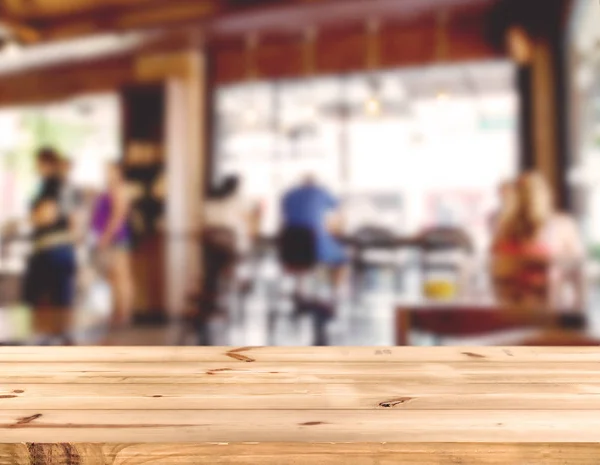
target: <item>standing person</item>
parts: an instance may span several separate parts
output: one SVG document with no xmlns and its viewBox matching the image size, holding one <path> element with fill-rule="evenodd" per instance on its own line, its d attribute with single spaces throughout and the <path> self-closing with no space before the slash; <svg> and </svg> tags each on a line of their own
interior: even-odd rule
<svg viewBox="0 0 600 465">
<path fill-rule="evenodd" d="M 107 272 L 113 296 L 113 312 L 111 322 L 113 329 L 130 325 L 134 294 L 134 288 L 129 247 L 130 247 L 130 237 L 128 223 L 131 207 L 130 197 L 123 168 L 119 163 L 111 163 L 107 170 L 107 190 L 97 200 L 92 221 L 92 228 L 97 237 L 97 248 Z"/>
<path fill-rule="evenodd" d="M 566 306 L 583 312 L 585 304 L 585 281 L 583 273 L 584 248 L 575 223 L 569 215 L 559 213 L 555 211 L 550 189 L 545 180 L 539 173 L 529 172 L 519 177 L 516 187 L 516 206 L 500 220 L 492 246 L 493 264 L 492 274 L 498 299 L 503 303 L 537 309 L 565 309 Z M 563 293 L 567 285 L 571 286 L 575 297 L 573 302 L 567 304 L 563 299 Z"/>
<path fill-rule="evenodd" d="M 237 260 L 247 254 L 250 250 L 253 237 L 257 234 L 260 220 L 260 211 L 247 202 L 241 195 L 240 181 L 237 176 L 228 176 L 210 194 L 204 209 L 204 228 L 203 235 L 204 249 L 203 292 L 207 298 L 207 305 L 214 310 L 219 289 L 219 283 L 230 276 Z"/>
<path fill-rule="evenodd" d="M 28 261 L 24 281 L 24 299 L 34 310 L 34 330 L 38 336 L 53 338 L 57 337 L 62 338 L 63 343 L 69 345 L 73 343 L 70 335 L 76 271 L 76 262 L 72 231 L 70 227 L 69 208 L 62 200 L 63 186 L 60 158 L 52 148 L 44 148 L 39 151 L 37 157 L 37 169 L 41 179 L 40 188 L 31 205 L 31 220 L 33 227 L 33 252 Z"/>
<path fill-rule="evenodd" d="M 235 237 L 234 246 L 236 254 L 242 255 L 248 252 L 251 246 L 252 239 L 257 233 L 260 214 L 259 209 L 250 204 L 241 194 L 241 183 L 239 177 L 231 175 L 225 178 L 210 194 L 204 209 L 204 222 L 205 228 L 225 228 L 230 229 Z"/>
<path fill-rule="evenodd" d="M 332 283 L 336 289 L 343 283 L 345 276 L 345 266 L 347 259 L 346 254 L 342 246 L 335 238 L 330 229 L 329 216 L 338 209 L 339 203 L 330 192 L 317 184 L 313 176 L 308 175 L 301 184 L 285 194 L 282 203 L 283 224 L 284 228 L 306 228 L 312 232 L 315 242 L 317 263 L 326 267 L 330 272 Z"/>
</svg>

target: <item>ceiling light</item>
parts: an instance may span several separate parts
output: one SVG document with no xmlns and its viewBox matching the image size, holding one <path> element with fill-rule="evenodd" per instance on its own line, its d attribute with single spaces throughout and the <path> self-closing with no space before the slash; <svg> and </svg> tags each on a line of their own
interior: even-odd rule
<svg viewBox="0 0 600 465">
<path fill-rule="evenodd" d="M 377 98 L 373 97 L 371 97 L 366 101 L 365 106 L 365 110 L 368 115 L 372 116 L 376 116 L 380 114 L 381 112 L 381 103 Z"/>
<path fill-rule="evenodd" d="M 440 102 L 449 100 L 450 97 L 448 93 L 444 91 L 439 91 L 436 96 L 437 100 L 440 101 Z"/>
</svg>

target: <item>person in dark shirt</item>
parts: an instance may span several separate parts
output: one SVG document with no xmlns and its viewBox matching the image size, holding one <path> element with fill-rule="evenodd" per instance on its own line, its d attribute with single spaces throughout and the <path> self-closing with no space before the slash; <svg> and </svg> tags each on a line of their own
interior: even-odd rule
<svg viewBox="0 0 600 465">
<path fill-rule="evenodd" d="M 24 301 L 31 306 L 34 312 L 34 328 L 37 336 L 52 338 L 59 337 L 66 344 L 71 344 L 70 331 L 71 313 L 74 297 L 76 262 L 72 235 L 70 228 L 68 207 L 62 203 L 63 183 L 60 171 L 60 158 L 53 149 L 46 148 L 39 150 L 37 158 L 37 167 L 42 181 L 39 191 L 31 203 L 31 212 L 33 252 L 28 261 L 24 282 Z"/>
</svg>

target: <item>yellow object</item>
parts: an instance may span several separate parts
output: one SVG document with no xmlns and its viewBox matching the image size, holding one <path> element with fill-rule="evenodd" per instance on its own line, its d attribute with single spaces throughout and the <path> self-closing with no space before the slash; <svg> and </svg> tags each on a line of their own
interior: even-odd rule
<svg viewBox="0 0 600 465">
<path fill-rule="evenodd" d="M 457 293 L 456 287 L 454 283 L 448 281 L 438 280 L 430 280 L 425 283 L 424 288 L 424 292 L 426 297 L 434 299 L 450 299 L 455 297 Z"/>
</svg>

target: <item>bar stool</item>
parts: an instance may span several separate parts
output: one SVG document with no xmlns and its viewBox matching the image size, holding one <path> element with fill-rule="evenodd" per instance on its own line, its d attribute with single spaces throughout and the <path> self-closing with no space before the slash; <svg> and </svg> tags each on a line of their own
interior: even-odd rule
<svg viewBox="0 0 600 465">
<path fill-rule="evenodd" d="M 198 303 L 199 307 L 199 333 L 200 343 L 210 345 L 209 323 L 219 312 L 221 299 L 225 293 L 230 292 L 234 287 L 232 280 L 234 279 L 233 274 L 237 261 L 235 233 L 228 228 L 222 227 L 208 227 L 202 233 L 201 240 L 202 244 L 203 278 L 202 293 Z"/>
<path fill-rule="evenodd" d="M 325 345 L 324 325 L 325 321 L 322 305 L 315 297 L 302 288 L 303 281 L 314 276 L 318 265 L 317 244 L 314 232 L 309 228 L 298 226 L 288 226 L 283 228 L 278 239 L 278 257 L 284 275 L 294 278 L 295 289 L 292 293 L 293 313 L 294 318 L 305 313 L 312 313 L 315 333 L 315 345 Z M 276 310 L 271 312 L 269 319 L 269 335 L 273 334 L 274 327 L 278 312 Z M 277 300 L 288 297 L 280 289 Z"/>
</svg>

